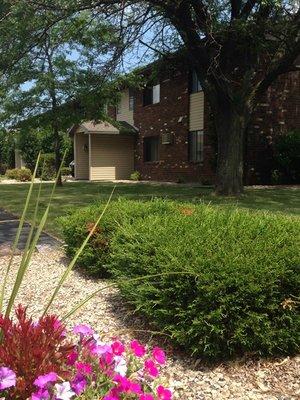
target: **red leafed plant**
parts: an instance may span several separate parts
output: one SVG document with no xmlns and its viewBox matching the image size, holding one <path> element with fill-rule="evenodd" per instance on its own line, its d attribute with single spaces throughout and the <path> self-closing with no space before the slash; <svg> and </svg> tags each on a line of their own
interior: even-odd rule
<svg viewBox="0 0 300 400">
<path fill-rule="evenodd" d="M 0 366 L 3 365 L 12 369 L 18 377 L 15 389 L 11 394 L 11 399 L 26 399 L 30 396 L 34 389 L 33 383 L 37 376 L 53 371 L 63 377 L 67 377 L 66 366 L 67 357 L 72 351 L 74 347 L 70 342 L 66 342 L 64 333 L 65 329 L 56 316 L 52 315 L 47 315 L 39 319 L 37 323 L 33 322 L 32 318 L 27 317 L 26 310 L 23 306 L 19 305 L 16 310 L 16 322 L 9 318 L 0 315 Z"/>
</svg>

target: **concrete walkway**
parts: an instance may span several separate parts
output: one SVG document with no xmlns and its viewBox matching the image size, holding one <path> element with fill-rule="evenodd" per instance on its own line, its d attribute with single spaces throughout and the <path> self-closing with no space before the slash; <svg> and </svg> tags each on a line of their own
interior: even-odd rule
<svg viewBox="0 0 300 400">
<path fill-rule="evenodd" d="M 4 210 L 0 209 L 0 255 L 6 255 L 9 251 L 14 241 L 17 231 L 19 224 L 19 218 Z M 44 247 L 57 248 L 61 246 L 60 242 L 51 236 L 44 232 L 43 232 L 40 237 L 37 247 L 38 250 Z M 24 223 L 23 227 L 17 248 L 20 251 L 24 250 L 26 243 L 27 238 L 30 230 L 30 223 Z"/>
</svg>

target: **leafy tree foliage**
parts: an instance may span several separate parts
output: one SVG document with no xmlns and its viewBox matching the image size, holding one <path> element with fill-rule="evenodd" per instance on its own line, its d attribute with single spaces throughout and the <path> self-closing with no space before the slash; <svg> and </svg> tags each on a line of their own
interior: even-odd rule
<svg viewBox="0 0 300 400">
<path fill-rule="evenodd" d="M 104 20 L 113 28 L 114 36 L 118 39 L 113 52 L 106 51 L 106 68 L 103 63 L 97 72 L 101 75 L 101 71 L 115 68 L 125 54 L 137 47 L 136 60 L 141 55 L 140 46 L 150 49 L 152 53 L 165 56 L 179 49 L 183 50 L 190 66 L 196 70 L 212 112 L 214 127 L 218 138 L 217 183 L 217 194 L 240 194 L 243 190 L 243 158 L 245 134 L 257 102 L 279 75 L 296 70 L 296 61 L 300 51 L 300 16 L 299 3 L 293 0 L 142 0 L 59 0 L 54 3 L 50 0 L 31 0 L 28 8 L 23 16 L 20 11 L 28 6 L 24 0 L 6 1 L 1 15 L 5 14 L 7 8 L 12 11 L 7 20 L 12 19 L 12 28 L 9 26 L 0 40 L 0 49 L 7 45 L 9 49 L 9 63 L 16 59 L 18 55 L 32 50 L 28 45 L 21 51 L 24 44 L 23 35 L 29 43 L 35 45 L 33 53 L 38 60 L 40 53 L 37 49 L 41 47 L 46 38 L 52 40 L 47 42 L 48 51 L 56 40 L 52 38 L 62 20 L 68 26 L 67 21 L 80 17 L 89 11 L 88 15 L 96 18 L 95 27 Z M 103 35 L 89 35 L 84 42 L 85 48 L 96 48 L 103 43 Z M 68 27 L 60 38 L 60 43 L 69 43 L 79 30 Z M 94 60 L 98 53 L 88 51 L 89 57 L 85 57 L 85 62 L 95 67 Z M 9 38 L 15 30 L 18 33 L 10 46 Z M 48 67 L 47 83 L 54 83 Z M 86 96 L 90 101 L 90 107 L 96 98 L 91 96 Z M 83 79 L 78 87 L 83 88 L 87 81 Z M 44 50 L 45 66 L 49 64 Z M 69 71 L 69 65 L 65 66 L 65 72 Z M 92 74 L 98 86 L 97 78 Z"/>
</svg>

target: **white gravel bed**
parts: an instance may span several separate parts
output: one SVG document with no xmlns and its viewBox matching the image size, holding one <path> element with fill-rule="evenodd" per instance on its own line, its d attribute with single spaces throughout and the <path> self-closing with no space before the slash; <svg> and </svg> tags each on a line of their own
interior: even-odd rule
<svg viewBox="0 0 300 400">
<path fill-rule="evenodd" d="M 193 359 L 175 350 L 168 343 L 158 343 L 167 349 L 169 360 L 163 373 L 175 392 L 174 398 L 184 400 L 224 399 L 245 400 L 259 399 L 264 400 L 293 400 L 300 399 L 300 357 L 273 360 L 247 361 L 243 360 L 225 363 L 209 367 L 200 360 Z M 145 321 L 131 313 L 115 288 L 109 288 L 100 293 L 83 308 L 70 318 L 68 322 L 69 327 L 78 322 L 91 324 L 96 331 L 108 333 L 113 336 L 119 336 L 125 340 L 136 337 L 145 343 L 152 342 L 149 334 L 134 331 L 148 329 Z M 28 313 L 34 317 L 38 317 L 43 310 L 66 265 L 66 260 L 61 251 L 50 249 L 42 249 L 41 253 L 36 253 L 29 268 L 16 302 L 28 306 Z M 109 281 L 89 279 L 77 271 L 73 271 L 67 282 L 63 287 L 50 312 L 61 316 L 68 311 L 79 301 L 98 289 L 106 287 Z M 7 261 L 7 257 L 0 257 L 0 283 Z M 16 256 L 14 260 L 13 273 L 17 268 L 20 256 Z M 9 286 L 13 284 L 12 273 Z"/>
</svg>

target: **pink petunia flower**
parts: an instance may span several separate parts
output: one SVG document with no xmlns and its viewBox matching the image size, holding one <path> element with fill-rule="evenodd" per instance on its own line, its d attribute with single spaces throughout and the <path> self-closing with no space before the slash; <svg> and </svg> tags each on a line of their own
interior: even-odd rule
<svg viewBox="0 0 300 400">
<path fill-rule="evenodd" d="M 160 386 L 162 385 L 158 386 L 157 391 L 158 399 L 161 400 L 171 400 L 172 398 L 172 393 L 169 389 L 162 387 L 164 386 Z"/>
<path fill-rule="evenodd" d="M 56 396 L 56 400 L 70 400 L 74 395 L 75 397 L 75 392 L 73 391 L 69 382 L 64 382 L 60 384 L 55 384 Z"/>
<path fill-rule="evenodd" d="M 58 375 L 54 372 L 50 372 L 50 373 L 43 375 L 39 376 L 34 382 L 34 385 L 42 389 L 44 388 L 50 383 L 56 382 L 58 379 Z"/>
<path fill-rule="evenodd" d="M 76 368 L 78 372 L 82 373 L 84 375 L 91 375 L 92 373 L 92 368 L 91 364 L 79 362 L 78 361 L 75 365 Z"/>
<path fill-rule="evenodd" d="M 118 397 L 111 395 L 107 395 L 102 399 L 105 400 L 119 400 L 119 397 Z"/>
<path fill-rule="evenodd" d="M 87 381 L 85 377 L 81 374 L 77 374 L 71 383 L 71 387 L 72 389 L 76 394 L 77 395 L 81 395 L 86 388 L 87 386 Z"/>
<path fill-rule="evenodd" d="M 50 398 L 50 394 L 48 390 L 40 388 L 39 390 L 31 395 L 31 400 L 49 400 Z"/>
<path fill-rule="evenodd" d="M 139 398 L 141 400 L 154 400 L 154 397 L 152 395 L 148 393 L 143 393 L 145 394 L 141 394 Z"/>
<path fill-rule="evenodd" d="M 74 365 L 78 358 L 78 353 L 74 351 L 72 352 L 71 353 L 67 355 L 67 365 L 72 366 Z"/>
<path fill-rule="evenodd" d="M 82 324 L 80 324 L 73 327 L 73 332 L 76 334 L 80 334 L 80 336 L 92 336 L 94 333 L 93 329 L 88 325 Z"/>
<path fill-rule="evenodd" d="M 125 358 L 121 356 L 115 356 L 113 360 L 114 360 L 115 364 L 114 367 L 114 371 L 118 374 L 122 376 L 126 376 L 127 368 L 127 364 Z"/>
<path fill-rule="evenodd" d="M 137 340 L 133 340 L 130 344 L 130 347 L 134 354 L 138 357 L 142 357 L 146 354 L 146 350 L 145 346 L 141 345 Z"/>
<path fill-rule="evenodd" d="M 6 367 L 0 367 L 0 390 L 2 390 L 7 389 L 16 385 L 16 374 L 10 369 Z"/>
<path fill-rule="evenodd" d="M 120 356 L 124 353 L 125 349 L 124 345 L 120 341 L 116 341 L 112 343 L 111 347 L 114 354 Z"/>
<path fill-rule="evenodd" d="M 152 355 L 155 360 L 160 364 L 165 364 L 166 361 L 166 357 L 165 353 L 162 349 L 158 347 L 154 347 L 153 352 L 152 350 Z"/>
<path fill-rule="evenodd" d="M 154 361 L 150 359 L 147 359 L 144 364 L 144 367 L 146 371 L 151 377 L 155 378 L 159 376 L 159 372 L 157 367 Z"/>
</svg>

